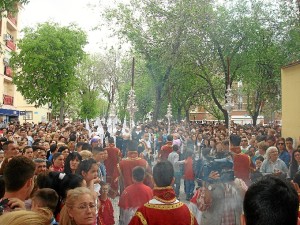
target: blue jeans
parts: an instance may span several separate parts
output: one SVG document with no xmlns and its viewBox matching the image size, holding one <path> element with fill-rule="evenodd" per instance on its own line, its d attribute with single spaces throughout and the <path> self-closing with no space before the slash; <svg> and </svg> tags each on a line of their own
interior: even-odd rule
<svg viewBox="0 0 300 225">
<path fill-rule="evenodd" d="M 182 177 L 181 172 L 175 172 L 174 174 L 175 180 L 173 186 L 173 188 L 177 197 L 179 197 L 180 191 L 181 175 Z"/>
<path fill-rule="evenodd" d="M 193 195 L 194 190 L 195 186 L 195 184 L 194 180 L 185 180 L 187 179 L 184 180 L 185 188 L 186 198 L 189 200 Z"/>
</svg>

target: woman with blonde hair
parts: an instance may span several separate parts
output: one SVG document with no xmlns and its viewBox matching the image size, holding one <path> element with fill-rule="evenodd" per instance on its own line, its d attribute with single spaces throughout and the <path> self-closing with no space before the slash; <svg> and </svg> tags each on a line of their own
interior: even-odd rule
<svg viewBox="0 0 300 225">
<path fill-rule="evenodd" d="M 0 224 L 7 225 L 21 225 L 19 224 L 26 225 L 49 225 L 51 221 L 51 218 L 52 214 L 49 210 L 45 209 L 39 209 L 39 210 L 35 212 L 33 211 L 21 210 L 4 213 L 4 214 L 0 216 Z"/>
<path fill-rule="evenodd" d="M 77 187 L 79 188 L 72 189 L 68 191 L 67 197 L 65 201 L 65 204 L 61 211 L 59 225 L 93 225 L 97 224 L 97 218 L 96 213 L 98 209 L 96 202 L 96 198 L 93 192 L 89 189 L 85 187 Z"/>
</svg>

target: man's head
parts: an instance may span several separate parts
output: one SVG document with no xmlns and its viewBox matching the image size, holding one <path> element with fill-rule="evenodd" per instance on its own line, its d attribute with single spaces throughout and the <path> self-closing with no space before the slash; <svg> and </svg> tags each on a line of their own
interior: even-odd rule
<svg viewBox="0 0 300 225">
<path fill-rule="evenodd" d="M 100 138 L 96 137 L 95 137 L 91 139 L 91 147 L 93 148 L 99 146 L 100 142 Z"/>
<path fill-rule="evenodd" d="M 288 150 L 292 150 L 293 148 L 293 139 L 290 137 L 288 137 L 285 139 L 286 147 Z"/>
<path fill-rule="evenodd" d="M 55 190 L 48 188 L 43 188 L 38 190 L 34 193 L 34 194 L 32 198 L 32 203 L 31 210 L 34 211 L 39 210 L 37 209 L 42 208 L 46 207 L 50 209 L 53 213 L 55 211 L 59 197 Z"/>
<path fill-rule="evenodd" d="M 172 135 L 168 135 L 167 137 L 167 141 L 173 141 L 173 136 Z"/>
<path fill-rule="evenodd" d="M 11 193 L 17 192 L 21 191 L 23 195 L 22 197 L 24 201 L 28 196 L 29 196 L 33 188 L 34 183 L 33 178 L 35 169 L 35 165 L 33 161 L 23 156 L 19 156 L 12 158 L 8 163 L 4 171 L 5 191 Z"/>
<path fill-rule="evenodd" d="M 4 151 L 4 157 L 7 158 L 11 158 L 18 155 L 19 151 L 18 153 L 18 148 L 16 144 L 12 141 L 6 141 L 3 145 L 2 147 Z"/>
<path fill-rule="evenodd" d="M 114 138 L 113 137 L 109 137 L 108 140 L 109 145 L 110 144 L 114 144 Z"/>
<path fill-rule="evenodd" d="M 134 181 L 139 182 L 143 182 L 143 181 L 145 177 L 145 169 L 142 167 L 138 166 L 134 168 L 132 172 L 132 177 Z"/>
<path fill-rule="evenodd" d="M 247 147 L 248 145 L 248 140 L 246 136 L 242 136 L 241 141 L 241 146 L 243 147 Z"/>
<path fill-rule="evenodd" d="M 276 140 L 275 136 L 271 135 L 268 135 L 266 139 L 266 142 L 269 147 L 274 146 L 276 142 Z"/>
<path fill-rule="evenodd" d="M 282 224 L 297 225 L 299 203 L 298 199 L 298 195 L 296 191 L 289 182 L 273 176 L 265 176 L 260 180 L 250 186 L 245 195 L 243 206 L 244 208 L 244 218 L 243 225 L 284 225 Z"/>
<path fill-rule="evenodd" d="M 241 137 L 237 135 L 233 134 L 231 135 L 230 136 L 230 143 L 234 146 L 240 146 L 241 141 Z"/>
<path fill-rule="evenodd" d="M 37 175 L 46 171 L 47 169 L 46 160 L 41 158 L 37 158 L 32 161 L 35 163 L 35 175 Z"/>
<path fill-rule="evenodd" d="M 137 151 L 138 146 L 136 142 L 135 141 L 131 141 L 128 143 L 127 150 L 130 151 Z"/>
<path fill-rule="evenodd" d="M 103 148 L 101 147 L 96 147 L 92 149 L 93 157 L 97 162 L 103 162 L 105 159 L 105 153 Z"/>
<path fill-rule="evenodd" d="M 168 161 L 161 161 L 156 164 L 153 169 L 153 178 L 155 183 L 157 187 L 166 187 L 171 185 L 173 181 L 174 177 L 174 172 L 173 165 Z"/>
</svg>

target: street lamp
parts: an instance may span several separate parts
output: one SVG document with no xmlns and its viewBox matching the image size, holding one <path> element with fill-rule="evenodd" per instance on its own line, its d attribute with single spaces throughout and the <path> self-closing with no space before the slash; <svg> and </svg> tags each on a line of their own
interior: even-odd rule
<svg viewBox="0 0 300 225">
<path fill-rule="evenodd" d="M 167 112 L 166 116 L 168 120 L 168 134 L 170 134 L 170 121 L 172 117 L 172 108 L 170 103 L 169 103 L 167 108 Z"/>
<path fill-rule="evenodd" d="M 234 105 L 232 97 L 233 97 L 232 90 L 230 87 L 230 85 L 228 85 L 227 88 L 225 96 L 226 96 L 226 101 L 225 108 L 228 114 L 228 132 L 230 137 L 230 129 L 231 117 L 231 113 L 234 107 Z"/>
</svg>

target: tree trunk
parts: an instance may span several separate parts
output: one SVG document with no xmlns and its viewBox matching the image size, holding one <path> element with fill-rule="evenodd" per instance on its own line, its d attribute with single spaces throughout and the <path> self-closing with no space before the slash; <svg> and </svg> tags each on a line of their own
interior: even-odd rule
<svg viewBox="0 0 300 225">
<path fill-rule="evenodd" d="M 178 107 L 177 110 L 177 120 L 180 124 L 181 119 L 181 115 L 182 107 Z"/>
<path fill-rule="evenodd" d="M 253 122 L 253 126 L 256 126 L 257 124 L 257 119 L 259 114 L 257 111 L 252 117 Z"/>
<path fill-rule="evenodd" d="M 189 124 L 190 123 L 189 116 L 189 109 L 185 109 L 185 111 L 186 123 Z"/>
<path fill-rule="evenodd" d="M 59 121 L 61 125 L 62 125 L 64 121 L 63 122 L 64 118 L 64 101 L 62 97 L 60 100 L 60 117 Z"/>
<path fill-rule="evenodd" d="M 156 91 L 156 100 L 154 108 L 153 118 L 153 122 L 155 123 L 157 122 L 160 111 L 162 100 L 162 86 L 160 83 L 158 86 L 157 84 Z"/>
</svg>

